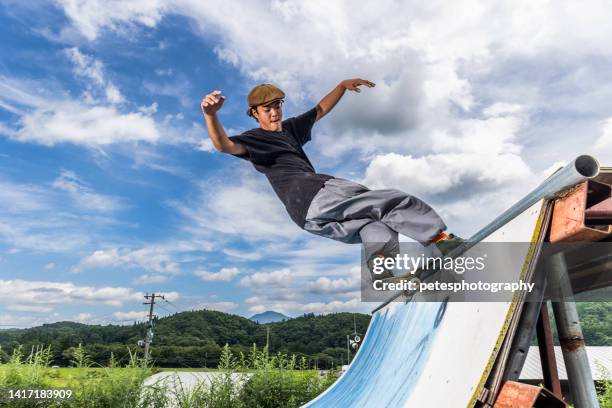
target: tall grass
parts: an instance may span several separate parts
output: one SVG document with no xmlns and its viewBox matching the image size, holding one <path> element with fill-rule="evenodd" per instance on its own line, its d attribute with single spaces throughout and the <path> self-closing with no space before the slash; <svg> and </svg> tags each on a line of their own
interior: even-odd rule
<svg viewBox="0 0 612 408">
<path fill-rule="evenodd" d="M 248 357 L 242 353 L 234 355 L 227 344 L 221 352 L 219 367 L 222 371 L 190 389 L 186 388 L 176 377 L 173 381 L 169 400 L 173 406 L 183 408 L 192 407 L 215 408 L 291 408 L 300 406 L 317 396 L 334 382 L 336 377 L 330 373 L 321 378 L 317 371 L 307 370 L 307 362 L 304 357 L 298 362 L 296 357 L 280 353 L 270 356 L 267 349 L 260 350 L 254 345 Z"/>
<path fill-rule="evenodd" d="M 294 354 L 290 358 L 285 354 L 279 353 L 270 357 L 266 348 L 260 353 L 254 345 L 249 359 L 251 368 L 255 369 L 254 373 L 244 385 L 240 395 L 240 399 L 244 407 L 283 408 L 298 407 L 317 396 L 335 381 L 335 377 L 329 374 L 322 378 L 319 377 L 318 373 L 306 370 L 307 365 L 305 357 L 298 362 Z"/>
<path fill-rule="evenodd" d="M 149 375 L 150 371 L 145 361 L 129 349 L 129 361 L 122 366 L 118 364 L 112 354 L 108 366 L 95 368 L 82 345 L 74 350 L 71 364 L 74 368 L 69 376 L 62 377 L 58 370 L 49 367 L 52 354 L 50 347 L 39 347 L 31 350 L 27 357 L 21 347 L 15 349 L 8 363 L 0 367 L 0 388 L 4 389 L 5 394 L 0 402 L 0 406 L 21 407 L 90 407 L 110 408 L 133 407 L 141 406 L 141 390 L 144 379 Z M 22 399 L 6 400 L 6 389 L 20 390 L 25 389 L 56 389 L 63 388 L 73 390 L 72 398 L 65 400 L 46 400 Z M 149 407 L 163 407 L 152 403 Z"/>
<path fill-rule="evenodd" d="M 600 373 L 603 380 L 598 382 L 596 386 L 599 400 L 600 408 L 612 408 L 612 379 L 609 372 L 606 370 L 604 366 L 597 362 L 596 365 L 597 369 Z"/>
<path fill-rule="evenodd" d="M 52 356 L 51 347 L 33 348 L 27 356 L 21 347 L 15 349 L 8 363 L 0 366 L 0 389 L 50 389 L 65 388 L 73 390 L 74 394 L 70 400 L 12 400 L 0 399 L 0 407 L 67 407 L 118 408 L 122 407 L 151 408 L 171 407 L 232 408 L 268 407 L 281 408 L 298 407 L 316 396 L 330 385 L 335 379 L 331 374 L 320 378 L 317 372 L 307 370 L 306 360 L 280 353 L 270 356 L 267 349 L 259 350 L 254 346 L 248 356 L 242 354 L 234 355 L 227 344 L 223 349 L 219 366 L 222 371 L 190 388 L 184 384 L 177 377 L 166 380 L 161 379 L 151 384 L 145 384 L 145 380 L 153 371 L 149 363 L 136 352 L 129 350 L 129 360 L 122 365 L 111 355 L 107 367 L 94 367 L 85 349 L 80 345 L 72 351 L 70 375 L 60 375 L 60 369 L 49 368 Z"/>
</svg>

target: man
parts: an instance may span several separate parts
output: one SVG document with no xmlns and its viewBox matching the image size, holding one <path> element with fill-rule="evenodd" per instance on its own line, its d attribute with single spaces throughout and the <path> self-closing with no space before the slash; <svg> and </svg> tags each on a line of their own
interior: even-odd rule
<svg viewBox="0 0 612 408">
<path fill-rule="evenodd" d="M 404 234 L 426 246 L 432 245 L 443 255 L 463 242 L 460 238 L 445 233 L 446 225 L 432 208 L 420 199 L 395 189 L 371 190 L 364 186 L 350 181 L 324 174 L 316 173 L 302 147 L 311 139 L 311 129 L 313 125 L 331 111 L 347 90 L 360 93 L 360 86 L 375 87 L 375 83 L 362 79 L 348 79 L 341 82 L 313 108 L 302 114 L 283 121 L 282 107 L 285 96 L 283 91 L 271 84 L 256 85 L 249 93 L 247 114 L 255 119 L 259 127 L 228 138 L 216 114 L 226 100 L 218 89 L 205 96 L 200 103 L 209 135 L 217 150 L 250 161 L 259 172 L 265 174 L 293 221 L 301 228 L 312 233 L 348 243 L 363 243 L 365 259 L 371 272 L 373 260 L 377 257 L 394 256 L 399 252 L 398 233 Z M 373 276 L 373 280 L 393 277 L 392 271 L 387 271 Z"/>
</svg>

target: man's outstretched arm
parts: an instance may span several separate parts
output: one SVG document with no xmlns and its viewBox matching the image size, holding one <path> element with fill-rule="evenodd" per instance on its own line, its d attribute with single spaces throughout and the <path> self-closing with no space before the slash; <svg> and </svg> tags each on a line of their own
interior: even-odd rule
<svg viewBox="0 0 612 408">
<path fill-rule="evenodd" d="M 331 111 L 344 94 L 346 90 L 357 92 L 360 92 L 359 86 L 365 85 L 371 88 L 375 86 L 373 82 L 363 79 L 358 78 L 354 79 L 349 79 L 341 81 L 338 85 L 317 104 L 316 109 L 317 111 L 316 122 Z"/>
<path fill-rule="evenodd" d="M 226 153 L 237 155 L 241 155 L 247 153 L 246 148 L 241 144 L 232 142 L 227 136 L 217 116 L 217 112 L 223 105 L 225 98 L 226 97 L 221 95 L 221 91 L 216 90 L 205 96 L 201 102 L 201 108 L 207 128 L 209 136 L 216 150 Z"/>
</svg>

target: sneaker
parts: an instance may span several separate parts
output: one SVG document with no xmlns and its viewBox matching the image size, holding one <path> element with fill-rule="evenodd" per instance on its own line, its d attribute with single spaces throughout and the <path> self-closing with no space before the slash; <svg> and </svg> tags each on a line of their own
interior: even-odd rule
<svg viewBox="0 0 612 408">
<path fill-rule="evenodd" d="M 447 237 L 437 241 L 434 244 L 441 253 L 443 257 L 448 254 L 455 249 L 461 245 L 465 242 L 465 240 L 453 234 L 448 234 Z"/>
<path fill-rule="evenodd" d="M 432 243 L 425 248 L 425 252 L 427 253 L 428 261 L 424 269 L 429 270 L 435 270 L 434 259 L 444 258 L 451 252 L 463 244 L 465 240 L 453 234 L 447 234 L 442 232 L 432 240 Z"/>
</svg>

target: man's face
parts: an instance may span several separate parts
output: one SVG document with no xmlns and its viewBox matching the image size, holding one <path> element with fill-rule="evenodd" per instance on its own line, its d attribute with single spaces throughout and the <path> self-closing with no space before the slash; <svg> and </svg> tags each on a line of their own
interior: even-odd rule
<svg viewBox="0 0 612 408">
<path fill-rule="evenodd" d="M 253 113 L 258 121 L 261 128 L 265 130 L 272 131 L 282 131 L 282 108 L 283 100 L 277 100 L 264 105 L 258 105 Z"/>
</svg>

